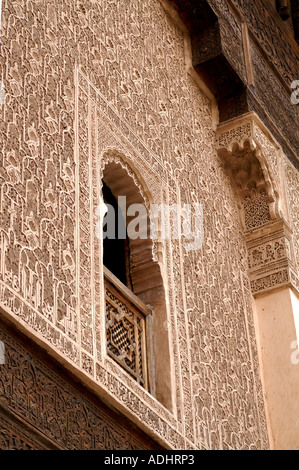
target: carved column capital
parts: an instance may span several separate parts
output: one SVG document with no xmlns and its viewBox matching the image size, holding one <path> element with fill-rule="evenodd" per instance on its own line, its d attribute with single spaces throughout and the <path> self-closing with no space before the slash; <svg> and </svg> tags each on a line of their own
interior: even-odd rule
<svg viewBox="0 0 299 470">
<path fill-rule="evenodd" d="M 280 147 L 267 129 L 255 113 L 251 112 L 244 115 L 239 118 L 226 122 L 218 126 L 216 137 L 216 147 L 219 155 L 225 162 L 227 168 L 231 171 L 233 166 L 239 167 L 240 171 L 239 176 L 242 179 L 243 191 L 247 185 L 248 190 L 257 188 L 260 192 L 264 190 L 268 196 L 270 214 L 272 221 L 280 216 L 279 209 L 279 195 L 281 188 L 279 172 L 279 159 Z M 240 186 L 240 182 L 238 176 L 237 179 L 233 178 L 236 185 Z M 243 197 L 248 195 L 248 191 L 242 194 Z"/>
<path fill-rule="evenodd" d="M 282 183 L 280 179 L 279 158 L 281 149 L 269 132 L 254 113 L 248 113 L 240 118 L 225 123 L 219 126 L 216 134 L 218 154 L 229 174 L 237 196 L 244 236 L 248 251 L 248 261 L 252 292 L 256 296 L 275 289 L 289 286 L 299 291 L 299 282 L 296 273 L 296 264 L 293 243 L 293 231 L 286 221 L 280 205 L 282 198 Z"/>
</svg>

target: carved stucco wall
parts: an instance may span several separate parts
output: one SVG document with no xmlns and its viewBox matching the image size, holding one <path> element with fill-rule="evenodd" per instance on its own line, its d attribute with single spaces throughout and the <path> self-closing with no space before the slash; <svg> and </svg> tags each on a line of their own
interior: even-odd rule
<svg viewBox="0 0 299 470">
<path fill-rule="evenodd" d="M 269 448 L 254 328 L 246 248 L 243 237 L 234 190 L 217 154 L 211 106 L 186 71 L 183 34 L 166 14 L 158 0 L 121 2 L 114 0 L 80 2 L 35 0 L 3 1 L 1 76 L 6 88 L 6 102 L 1 108 L 0 195 L 1 212 L 0 253 L 0 303 L 7 314 L 78 370 L 128 416 L 167 446 L 175 448 Z M 103 288 L 99 246 L 94 230 L 97 219 L 94 212 L 99 199 L 101 170 L 109 153 L 121 162 L 123 157 L 142 179 L 154 202 L 202 203 L 204 207 L 204 245 L 200 251 L 186 252 L 181 242 L 167 242 L 163 248 L 163 271 L 169 305 L 168 331 L 172 346 L 174 412 L 167 410 L 105 356 L 103 309 Z M 296 183 L 299 174 L 286 162 L 290 201 L 295 219 L 297 198 Z"/>
<path fill-rule="evenodd" d="M 298 192 L 299 190 L 299 172 L 286 160 L 284 163 L 284 176 L 286 184 L 288 196 L 290 222 L 291 222 L 293 227 L 295 236 L 294 237 L 295 252 L 297 267 L 299 266 L 299 218 L 298 214 L 299 196 Z"/>
</svg>

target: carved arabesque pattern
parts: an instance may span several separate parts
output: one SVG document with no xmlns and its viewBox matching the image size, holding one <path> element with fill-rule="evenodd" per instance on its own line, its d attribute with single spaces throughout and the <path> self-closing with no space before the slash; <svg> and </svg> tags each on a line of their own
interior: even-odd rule
<svg viewBox="0 0 299 470">
<path fill-rule="evenodd" d="M 298 173 L 294 167 L 290 163 L 285 163 L 284 169 L 286 178 L 286 184 L 288 199 L 289 208 L 292 225 L 294 232 L 295 255 L 297 270 L 299 273 L 299 218 L 298 216 L 299 198 L 298 190 L 299 186 L 299 178 Z"/>
<path fill-rule="evenodd" d="M 246 197 L 243 204 L 245 216 L 245 225 L 246 229 L 252 229 L 257 228 L 263 225 L 272 219 L 270 215 L 268 196 L 266 192 L 256 193 L 254 192 L 251 197 L 249 196 Z"/>
<path fill-rule="evenodd" d="M 239 228 L 237 209 L 228 179 L 219 164 L 214 147 L 215 140 L 210 103 L 186 73 L 183 34 L 171 21 L 157 0 L 122 2 L 116 0 L 90 1 L 79 8 L 77 2 L 3 0 L 2 49 L 5 59 L 0 62 L 6 93 L 1 130 L 0 177 L 1 230 L 0 295 L 1 305 L 15 321 L 20 320 L 44 342 L 94 380 L 138 422 L 173 448 L 267 448 L 268 444 L 258 367 L 244 243 Z M 95 211 L 99 200 L 101 172 L 100 157 L 112 149 L 125 155 L 146 181 L 154 202 L 189 203 L 202 202 L 204 206 L 205 240 L 203 250 L 187 253 L 180 241 L 165 242 L 165 279 L 169 301 L 168 327 L 172 334 L 175 414 L 168 411 L 103 354 L 103 294 L 101 283 L 101 251 L 93 230 L 97 222 Z M 59 402 L 64 427 L 69 411 L 69 392 L 46 381 L 41 373 L 33 384 L 47 387 L 50 398 L 54 390 L 62 390 Z M 61 443 L 73 438 L 72 446 L 80 448 L 77 431 L 74 436 L 59 435 L 54 415 L 45 425 L 48 433 L 58 435 Z M 109 448 L 118 449 L 118 440 L 106 432 Z M 21 411 L 29 418 L 33 411 L 25 404 Z M 78 405 L 81 419 L 74 426 L 84 423 L 84 410 Z M 33 426 L 42 426 L 37 414 Z M 22 405 L 11 400 L 12 407 Z"/>
</svg>

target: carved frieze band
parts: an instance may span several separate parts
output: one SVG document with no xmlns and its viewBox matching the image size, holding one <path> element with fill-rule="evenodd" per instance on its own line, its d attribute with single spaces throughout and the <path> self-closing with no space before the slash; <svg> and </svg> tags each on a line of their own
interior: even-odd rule
<svg viewBox="0 0 299 470">
<path fill-rule="evenodd" d="M 248 261 L 252 293 L 256 295 L 285 286 L 289 286 L 298 289 L 298 280 L 295 274 L 296 269 L 292 236 L 292 231 L 283 219 L 269 224 L 260 229 L 254 231 L 245 235 L 248 253 Z"/>
<path fill-rule="evenodd" d="M 299 285 L 296 268 L 296 263 L 293 234 L 293 229 L 285 222 L 285 215 L 281 209 L 282 187 L 279 170 L 279 146 L 269 134 L 254 113 L 250 113 L 240 118 L 219 126 L 217 134 L 217 147 L 218 153 L 231 177 L 232 183 L 236 191 L 248 254 L 248 264 L 251 283 L 251 289 L 254 296 L 285 286 L 289 286 L 297 290 Z"/>
</svg>

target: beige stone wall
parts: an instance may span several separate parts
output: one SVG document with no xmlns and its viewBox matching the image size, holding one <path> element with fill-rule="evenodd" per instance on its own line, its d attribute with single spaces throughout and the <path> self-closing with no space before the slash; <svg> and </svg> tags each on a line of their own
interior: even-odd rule
<svg viewBox="0 0 299 470">
<path fill-rule="evenodd" d="M 87 2 L 4 0 L 2 18 L 1 75 L 6 91 L 5 104 L 1 106 L 0 199 L 1 208 L 0 247 L 0 303 L 7 315 L 64 362 L 103 397 L 164 444 L 172 448 L 225 449 L 269 448 L 253 317 L 246 248 L 243 238 L 236 199 L 228 176 L 217 156 L 212 106 L 187 71 L 184 35 L 167 14 L 158 0 L 128 1 L 108 0 Z M 187 252 L 181 242 L 164 243 L 161 265 L 169 308 L 166 328 L 170 341 L 173 410 L 168 410 L 140 387 L 105 355 L 103 309 L 103 290 L 100 246 L 94 234 L 95 211 L 100 192 L 101 167 L 109 155 L 131 167 L 154 202 L 202 203 L 204 208 L 204 245 L 199 251 Z M 298 193 L 296 187 L 297 173 L 292 169 L 287 171 L 291 182 L 289 195 L 295 219 Z"/>
</svg>

